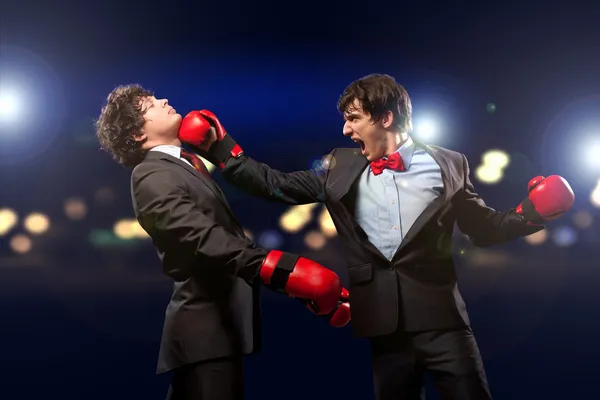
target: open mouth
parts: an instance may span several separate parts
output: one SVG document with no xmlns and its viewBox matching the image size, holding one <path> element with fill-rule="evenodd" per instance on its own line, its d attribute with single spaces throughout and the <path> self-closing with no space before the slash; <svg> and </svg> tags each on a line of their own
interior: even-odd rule
<svg viewBox="0 0 600 400">
<path fill-rule="evenodd" d="M 364 155 L 365 149 L 365 144 L 362 140 L 358 139 L 353 139 L 353 141 L 357 143 L 357 145 L 358 143 L 361 149 L 361 151 Z"/>
</svg>

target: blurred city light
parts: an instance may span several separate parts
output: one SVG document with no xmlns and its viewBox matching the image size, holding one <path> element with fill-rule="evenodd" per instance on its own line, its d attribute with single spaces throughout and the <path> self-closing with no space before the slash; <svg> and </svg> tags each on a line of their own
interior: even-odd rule
<svg viewBox="0 0 600 400">
<path fill-rule="evenodd" d="M 482 161 L 484 165 L 495 168 L 502 169 L 506 168 L 510 162 L 510 156 L 504 151 L 495 149 L 486 151 L 482 157 Z"/>
<path fill-rule="evenodd" d="M 32 248 L 32 243 L 29 237 L 25 235 L 21 234 L 17 234 L 11 238 L 10 243 L 11 248 L 15 253 L 22 254 L 28 253 Z"/>
<path fill-rule="evenodd" d="M 337 235 L 337 231 L 329 213 L 326 207 L 323 208 L 319 216 L 319 222 L 320 228 L 323 233 L 327 237 L 333 237 Z"/>
<path fill-rule="evenodd" d="M 486 165 L 482 164 L 477 167 L 475 171 L 475 177 L 481 182 L 487 184 L 495 184 L 501 181 L 503 177 L 503 173 L 501 169 Z"/>
<path fill-rule="evenodd" d="M 113 232 L 116 237 L 122 240 L 142 239 L 149 237 L 136 219 L 121 219 L 114 224 L 113 228 Z"/>
<path fill-rule="evenodd" d="M 38 212 L 29 214 L 24 221 L 24 226 L 26 230 L 32 234 L 37 235 L 45 233 L 50 228 L 50 222 L 49 218 L 45 215 Z"/>
<path fill-rule="evenodd" d="M 524 240 L 528 243 L 532 245 L 539 245 L 547 241 L 548 235 L 548 230 L 546 227 L 545 229 L 524 237 Z"/>
<path fill-rule="evenodd" d="M 110 204 L 115 200 L 116 196 L 115 192 L 112 188 L 108 187 L 102 187 L 95 191 L 94 197 L 97 203 L 104 206 Z"/>
<path fill-rule="evenodd" d="M 510 163 L 510 158 L 508 154 L 501 150 L 494 149 L 485 152 L 482 157 L 482 163 L 475 169 L 475 177 L 481 182 L 487 184 L 495 184 L 500 182 L 504 176 L 504 170 Z"/>
<path fill-rule="evenodd" d="M 304 241 L 307 246 L 308 247 L 313 250 L 318 250 L 322 248 L 326 243 L 326 238 L 322 232 L 316 231 L 311 231 L 307 233 L 304 238 Z"/>
<path fill-rule="evenodd" d="M 15 211 L 8 208 L 0 209 L 0 236 L 4 236 L 13 229 L 16 225 L 18 221 L 18 217 Z"/>
<path fill-rule="evenodd" d="M 593 222 L 593 216 L 586 210 L 582 210 L 575 213 L 574 213 L 572 218 L 575 225 L 576 226 L 581 229 L 585 229 L 589 228 L 592 224 Z"/>
<path fill-rule="evenodd" d="M 258 240 L 258 244 L 262 247 L 268 250 L 278 248 L 281 244 L 283 240 L 281 236 L 277 231 L 273 230 L 268 231 L 264 232 L 259 236 Z"/>
<path fill-rule="evenodd" d="M 64 210 L 66 215 L 69 219 L 76 220 L 80 220 L 84 219 L 87 214 L 87 207 L 83 199 L 79 198 L 70 198 L 65 201 Z"/>
<path fill-rule="evenodd" d="M 568 226 L 563 226 L 556 229 L 553 234 L 553 239 L 555 244 L 560 247 L 567 247 L 573 245 L 577 240 L 577 233 L 572 227 Z"/>
<path fill-rule="evenodd" d="M 289 233 L 294 233 L 299 231 L 307 225 L 311 221 L 312 217 L 312 213 L 317 203 L 313 203 L 309 204 L 292 206 L 285 212 L 281 216 L 279 222 L 281 228 L 285 231 Z"/>
</svg>

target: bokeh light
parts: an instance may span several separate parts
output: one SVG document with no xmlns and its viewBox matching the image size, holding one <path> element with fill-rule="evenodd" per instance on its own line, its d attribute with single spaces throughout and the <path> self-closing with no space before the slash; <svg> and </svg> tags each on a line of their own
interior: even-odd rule
<svg viewBox="0 0 600 400">
<path fill-rule="evenodd" d="M 24 223 L 24 228 L 32 234 L 37 235 L 45 233 L 49 229 L 50 225 L 50 221 L 48 217 L 41 213 L 36 212 L 30 214 L 25 218 Z"/>
<path fill-rule="evenodd" d="M 27 236 L 23 234 L 17 234 L 11 238 L 10 242 L 10 246 L 12 250 L 16 253 L 20 254 L 24 254 L 30 252 L 32 248 L 32 243 L 31 239 Z"/>
</svg>

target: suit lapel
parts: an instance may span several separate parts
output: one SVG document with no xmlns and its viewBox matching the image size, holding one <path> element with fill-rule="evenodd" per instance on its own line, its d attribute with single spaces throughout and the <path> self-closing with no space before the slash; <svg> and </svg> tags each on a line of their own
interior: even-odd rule
<svg viewBox="0 0 600 400">
<path fill-rule="evenodd" d="M 351 150 L 344 154 L 335 155 L 336 161 L 336 167 L 331 169 L 327 185 L 327 191 L 337 199 L 341 199 L 347 195 L 350 189 L 368 164 L 368 160 L 361 153 L 359 149 L 347 149 Z"/>
<path fill-rule="evenodd" d="M 359 149 L 348 149 L 343 153 L 335 154 L 336 162 L 335 168 L 332 168 L 329 177 L 327 187 L 328 195 L 340 202 L 340 207 L 346 214 L 351 221 L 355 231 L 358 235 L 365 248 L 381 259 L 387 261 L 384 255 L 368 240 L 368 236 L 356 220 L 354 216 L 355 196 L 355 191 L 349 192 L 352 187 L 368 165 L 368 160 L 361 153 Z"/>
<path fill-rule="evenodd" d="M 408 244 L 411 243 L 421 230 L 440 209 L 445 206 L 453 193 L 452 183 L 449 178 L 449 168 L 448 161 L 442 153 L 424 144 L 413 139 L 415 142 L 416 146 L 423 148 L 436 162 L 440 167 L 444 189 L 444 193 L 433 201 L 419 216 L 415 222 L 411 227 L 403 239 L 400 245 L 393 256 L 392 262 Z"/>
<path fill-rule="evenodd" d="M 149 152 L 148 155 L 150 157 L 158 157 L 165 160 L 178 165 L 193 175 L 197 178 L 212 191 L 215 195 L 222 203 L 226 209 L 237 222 L 237 220 L 232 210 L 226 200 L 224 195 L 220 189 L 213 180 L 208 178 L 203 175 L 193 167 L 184 161 L 167 154 L 160 152 Z"/>
</svg>

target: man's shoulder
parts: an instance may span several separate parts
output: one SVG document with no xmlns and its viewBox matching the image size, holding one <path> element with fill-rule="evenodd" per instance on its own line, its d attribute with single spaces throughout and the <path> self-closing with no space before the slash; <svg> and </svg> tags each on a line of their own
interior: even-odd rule
<svg viewBox="0 0 600 400">
<path fill-rule="evenodd" d="M 431 152 L 440 154 L 450 160 L 454 162 L 462 163 L 464 157 L 463 153 L 436 145 L 426 144 L 421 143 L 419 146 L 428 148 Z"/>
<path fill-rule="evenodd" d="M 131 183 L 134 184 L 146 179 L 159 178 L 168 180 L 177 179 L 177 174 L 174 168 L 172 168 L 169 162 L 165 162 L 165 160 L 160 157 L 147 157 L 132 169 L 131 176 Z"/>
<path fill-rule="evenodd" d="M 338 147 L 340 148 L 335 148 L 330 151 L 329 155 L 335 156 L 348 157 L 358 156 L 362 155 L 360 149 L 356 147 Z"/>
</svg>

